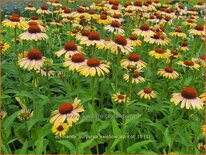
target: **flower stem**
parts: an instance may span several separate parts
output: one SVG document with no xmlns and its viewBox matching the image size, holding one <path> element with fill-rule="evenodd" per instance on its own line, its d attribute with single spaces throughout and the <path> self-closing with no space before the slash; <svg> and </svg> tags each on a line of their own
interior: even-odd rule
<svg viewBox="0 0 206 155">
<path fill-rule="evenodd" d="M 92 109 L 93 113 L 92 111 L 93 115 L 93 121 L 94 129 L 93 133 L 97 133 L 96 119 L 95 104 L 95 98 L 94 100 L 95 94 L 95 77 L 92 77 L 91 80 L 90 86 L 91 90 L 89 91 L 91 91 L 92 101 L 92 107 L 93 111 Z M 97 142 L 96 147 L 97 154 L 99 154 L 99 147 Z"/>
<path fill-rule="evenodd" d="M 14 37 L 15 45 L 14 43 L 15 53 L 17 53 L 17 30 L 15 26 L 14 31 Z"/>
<path fill-rule="evenodd" d="M 129 73 L 129 78 L 128 89 L 128 93 L 127 95 L 131 100 L 132 96 L 132 82 L 133 74 L 131 73 Z M 127 98 L 126 99 L 127 101 Z"/>
<path fill-rule="evenodd" d="M 119 78 L 118 77 L 119 73 L 119 69 L 120 57 L 122 55 L 118 54 L 117 57 L 116 67 L 114 69 L 115 72 L 116 70 L 115 75 L 115 85 L 116 91 L 118 88 L 118 84 Z"/>
<path fill-rule="evenodd" d="M 38 84 L 37 83 L 37 79 L 36 72 L 37 71 L 33 70 L 33 88 L 36 89 Z"/>
<path fill-rule="evenodd" d="M 80 97 L 80 77 L 78 72 L 77 75 L 77 97 Z"/>
<path fill-rule="evenodd" d="M 49 80 L 49 73 L 48 75 L 49 70 L 47 66 L 46 69 L 46 91 L 48 95 L 49 98 L 50 96 L 51 95 L 49 89 L 50 91 Z"/>
</svg>

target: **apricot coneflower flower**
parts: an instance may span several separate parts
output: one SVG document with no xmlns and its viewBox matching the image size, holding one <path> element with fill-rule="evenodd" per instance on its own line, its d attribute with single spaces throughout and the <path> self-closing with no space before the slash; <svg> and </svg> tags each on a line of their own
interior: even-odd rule
<svg viewBox="0 0 206 155">
<path fill-rule="evenodd" d="M 70 16 L 69 16 L 65 18 L 63 18 L 63 21 L 66 23 L 71 23 L 69 24 L 76 23 L 77 23 L 77 21 L 74 17 Z"/>
<path fill-rule="evenodd" d="M 72 14 L 74 17 L 80 18 L 80 16 L 84 16 L 85 12 L 85 8 L 83 7 L 78 7 L 75 13 L 74 11 Z"/>
<path fill-rule="evenodd" d="M 154 0 L 154 2 L 152 2 L 152 5 L 156 7 L 161 7 L 161 2 L 160 4 L 159 0 Z"/>
<path fill-rule="evenodd" d="M 185 41 L 181 43 L 180 44 L 179 50 L 184 51 L 188 51 L 189 50 L 188 46 L 188 42 L 186 41 Z"/>
<path fill-rule="evenodd" d="M 109 44 L 108 44 L 110 48 L 111 53 L 116 54 L 127 54 L 133 51 L 133 47 L 129 44 L 124 36 L 118 35 L 116 36 L 115 37 L 114 42 L 112 42 Z"/>
<path fill-rule="evenodd" d="M 72 13 L 72 12 L 71 8 L 66 8 L 65 10 L 64 8 L 64 13 L 63 13 L 59 15 L 64 18 L 65 17 L 71 17 Z"/>
<path fill-rule="evenodd" d="M 186 11 L 184 6 L 180 5 L 177 3 L 175 6 L 176 9 L 178 14 L 178 18 L 182 18 L 184 14 L 185 15 L 186 15 Z"/>
<path fill-rule="evenodd" d="M 93 2 L 91 6 L 90 4 L 90 8 L 97 10 L 107 10 L 108 8 L 103 4 L 98 2 L 94 2 L 94 4 Z"/>
<path fill-rule="evenodd" d="M 191 27 L 195 27 L 197 24 L 196 25 L 195 20 L 191 19 L 189 19 L 185 21 L 181 24 L 183 25 Z"/>
<path fill-rule="evenodd" d="M 64 11 L 65 8 L 66 10 L 66 6 L 59 6 L 61 7 L 56 7 L 54 11 L 52 12 L 55 14 L 60 14 L 61 15 Z"/>
<path fill-rule="evenodd" d="M 152 36 L 146 37 L 145 36 L 144 41 L 149 43 L 152 44 L 163 45 L 167 45 L 169 43 L 169 39 L 165 36 L 167 35 L 162 34 L 164 33 L 157 32 Z"/>
<path fill-rule="evenodd" d="M 132 10 L 126 10 L 126 13 L 125 11 L 124 16 L 134 17 L 135 16 L 135 12 Z"/>
<path fill-rule="evenodd" d="M 75 35 L 79 34 L 79 30 L 78 29 L 74 29 L 76 30 L 68 31 L 68 35 L 73 36 L 77 36 Z"/>
<path fill-rule="evenodd" d="M 198 13 L 195 8 L 191 8 L 187 10 L 186 13 L 188 15 L 198 15 Z"/>
<path fill-rule="evenodd" d="M 121 14 L 113 14 L 115 15 L 111 16 L 111 20 L 114 21 L 118 21 L 120 23 L 124 21 L 124 19 Z"/>
<path fill-rule="evenodd" d="M 202 133 L 205 137 L 206 135 L 206 125 L 203 125 L 202 127 L 201 125 Z"/>
<path fill-rule="evenodd" d="M 98 49 L 99 46 L 103 46 L 104 44 L 101 38 L 99 33 L 97 32 L 90 32 L 88 36 L 86 36 L 88 37 L 83 39 L 80 41 L 80 45 L 81 44 L 88 46 L 96 46 Z"/>
<path fill-rule="evenodd" d="M 108 38 L 104 38 L 103 40 L 104 44 L 104 46 L 99 46 L 99 49 L 103 49 L 108 50 L 112 48 L 113 41 L 112 40 Z M 107 50 L 107 52 L 108 52 L 108 51 Z"/>
<path fill-rule="evenodd" d="M 47 28 L 43 26 L 42 25 L 42 24 L 37 23 L 39 22 L 33 21 L 30 20 L 28 23 L 28 25 L 26 29 L 23 30 L 28 30 L 28 29 L 31 25 L 35 25 L 40 26 L 38 27 L 42 30 L 41 31 L 45 32 Z"/>
<path fill-rule="evenodd" d="M 0 49 L 2 54 L 6 52 L 10 47 L 11 46 L 7 43 L 4 43 L 0 41 Z"/>
<path fill-rule="evenodd" d="M 94 19 L 96 20 L 98 17 L 98 15 L 95 10 L 89 10 L 87 14 L 86 12 L 85 15 L 84 15 L 87 20 L 90 21 Z"/>
<path fill-rule="evenodd" d="M 149 11 L 157 11 L 156 7 L 153 5 L 152 6 L 152 1 L 150 0 L 148 0 L 144 3 L 143 8 L 144 10 Z"/>
<path fill-rule="evenodd" d="M 127 66 L 132 65 L 136 66 L 140 68 L 142 68 L 146 66 L 147 65 L 146 62 L 142 61 L 139 55 L 135 53 L 131 53 L 130 56 L 129 54 L 127 59 L 123 59 L 120 61 L 120 65 L 125 68 L 127 68 Z"/>
<path fill-rule="evenodd" d="M 116 93 L 114 94 L 113 94 L 112 98 L 115 102 L 124 104 L 125 103 L 129 102 L 130 98 L 129 100 L 128 96 L 126 100 L 126 95 L 120 93 Z"/>
<path fill-rule="evenodd" d="M 194 69 L 199 70 L 200 66 L 199 64 L 198 64 L 193 61 L 189 60 L 184 60 L 186 61 L 180 61 L 176 63 L 179 65 L 181 65 L 190 69 Z"/>
<path fill-rule="evenodd" d="M 174 50 L 170 50 L 171 56 L 170 58 L 175 59 L 179 58 L 180 56 L 181 58 L 181 54 Z"/>
<path fill-rule="evenodd" d="M 40 20 L 39 21 L 38 16 L 31 16 L 30 20 L 27 22 L 36 22 L 38 24 L 42 25 L 43 24 L 42 20 Z"/>
<path fill-rule="evenodd" d="M 121 5 L 113 5 L 108 11 L 108 13 L 112 15 L 117 14 L 121 14 L 121 8 L 119 6 Z"/>
<path fill-rule="evenodd" d="M 188 37 L 187 36 L 185 33 L 184 34 L 180 28 L 176 28 L 174 32 L 170 32 L 169 35 L 174 36 L 176 36 L 184 39 Z"/>
<path fill-rule="evenodd" d="M 19 66 L 22 68 L 30 70 L 40 70 L 43 64 L 44 58 L 41 53 L 38 49 L 32 49 L 25 55 L 24 56 L 24 57 L 19 59 L 18 62 Z"/>
<path fill-rule="evenodd" d="M 169 51 L 170 50 L 165 50 L 161 48 L 156 48 L 156 49 L 149 52 L 149 55 L 155 58 L 156 59 L 166 59 L 170 57 L 171 55 Z"/>
<path fill-rule="evenodd" d="M 104 75 L 109 73 L 110 72 L 109 68 L 110 70 L 110 66 L 107 64 L 100 61 L 99 59 L 95 58 L 91 58 L 87 60 L 86 59 L 86 63 L 80 66 L 78 70 L 80 73 L 82 75 L 87 77 L 88 76 L 104 76 Z"/>
<path fill-rule="evenodd" d="M 190 29 L 189 32 L 189 34 L 196 36 L 204 36 L 205 34 L 205 32 L 204 28 L 205 30 L 204 25 L 199 25 L 201 24 L 197 25 L 196 25 L 194 29 Z"/>
<path fill-rule="evenodd" d="M 201 65 L 206 68 L 206 55 L 200 55 L 198 59 L 199 60 Z"/>
<path fill-rule="evenodd" d="M 60 124 L 65 122 L 66 121 L 69 126 L 72 126 L 72 124 L 78 121 L 80 117 L 79 113 L 83 112 L 84 110 L 83 106 L 80 104 L 80 100 L 79 100 L 76 98 L 75 97 L 73 104 L 72 104 L 68 102 L 62 103 L 59 107 L 59 109 L 52 112 L 52 117 L 51 115 L 50 123 L 54 124 L 56 126 L 60 125 Z"/>
<path fill-rule="evenodd" d="M 201 2 L 198 2 L 195 6 L 194 4 L 194 8 L 200 9 L 204 9 L 205 7 L 205 3 Z"/>
<path fill-rule="evenodd" d="M 2 110 L 0 112 L 0 121 L 1 121 L 6 117 L 7 113 L 6 111 Z"/>
<path fill-rule="evenodd" d="M 131 35 L 127 40 L 127 42 L 133 46 L 134 47 L 141 46 L 142 42 L 141 41 L 137 39 L 137 35 L 133 34 L 131 34 Z"/>
<path fill-rule="evenodd" d="M 35 11 L 37 9 L 35 7 L 30 4 L 24 8 L 25 10 L 30 11 Z"/>
<path fill-rule="evenodd" d="M 43 5 L 35 12 L 38 14 L 50 14 L 53 13 L 49 10 L 48 6 L 44 5 Z"/>
<path fill-rule="evenodd" d="M 46 3 L 55 7 L 63 6 L 62 5 L 60 2 L 60 0 L 55 0 L 52 2 L 48 2 Z"/>
<path fill-rule="evenodd" d="M 137 36 L 148 37 L 153 36 L 155 33 L 151 30 L 150 29 L 149 25 L 145 24 L 144 24 L 139 27 L 141 28 L 135 29 L 134 29 L 133 33 L 137 35 Z"/>
<path fill-rule="evenodd" d="M 199 96 L 203 103 L 206 104 L 206 92 L 203 93 Z"/>
<path fill-rule="evenodd" d="M 42 32 L 41 28 L 37 25 L 31 25 L 29 26 L 27 31 L 21 34 L 20 34 L 19 38 L 22 40 L 33 40 L 37 41 L 40 40 L 44 40 L 48 39 L 48 36 L 44 33 Z"/>
<path fill-rule="evenodd" d="M 186 109 L 201 109 L 203 107 L 203 103 L 199 97 L 198 98 L 198 94 L 195 88 L 189 87 L 184 87 L 186 88 L 182 89 L 181 93 L 173 93 L 172 95 L 171 102 L 172 102 L 176 105 L 181 104 L 180 108 L 181 107 L 182 108 L 186 107 Z"/>
<path fill-rule="evenodd" d="M 143 12 L 144 10 L 143 5 L 141 1 L 135 1 L 133 5 L 131 7 L 132 10 L 137 11 Z"/>
<path fill-rule="evenodd" d="M 75 38 L 80 41 L 82 40 L 83 41 L 87 39 L 90 33 L 90 31 L 88 30 L 82 30 L 80 34 L 77 34 Z"/>
<path fill-rule="evenodd" d="M 67 132 L 70 127 L 67 123 L 61 123 L 58 125 L 53 125 L 52 127 L 52 131 L 56 136 L 60 136 L 61 137 L 65 135 L 66 135 Z"/>
<path fill-rule="evenodd" d="M 107 15 L 104 14 L 100 15 L 97 19 L 97 23 L 100 24 L 107 25 L 111 23 L 111 17 Z"/>
<path fill-rule="evenodd" d="M 2 24 L 3 26 L 13 28 L 11 29 L 17 28 L 21 29 L 26 28 L 27 24 L 25 20 L 17 14 L 12 14 L 14 15 L 11 15 L 9 19 L 6 19 L 2 21 Z"/>
<path fill-rule="evenodd" d="M 139 94 L 140 98 L 149 99 L 149 100 L 153 98 L 156 98 L 157 95 L 156 94 L 151 88 L 144 88 L 144 89 L 138 92 L 138 96 Z"/>
<path fill-rule="evenodd" d="M 166 78 L 171 79 L 175 79 L 179 77 L 179 74 L 171 67 L 167 67 L 164 69 L 158 69 L 158 74 L 163 77 Z"/>
<path fill-rule="evenodd" d="M 54 54 L 58 55 L 56 56 L 58 57 L 63 56 L 61 55 L 65 54 L 65 58 L 69 58 L 71 56 L 76 53 L 78 53 L 78 46 L 73 42 L 67 42 L 64 44 L 64 48 Z"/>
<path fill-rule="evenodd" d="M 140 77 L 140 73 L 138 71 L 134 71 L 133 75 L 132 76 L 132 83 L 138 84 L 139 83 L 145 82 L 145 80 L 141 75 Z M 128 73 L 123 75 L 123 79 L 127 81 L 128 83 L 129 81 L 130 74 Z"/>
<path fill-rule="evenodd" d="M 49 24 L 59 27 L 63 27 L 63 25 L 59 20 L 55 20 L 51 22 L 49 22 Z"/>
<path fill-rule="evenodd" d="M 64 67 L 68 67 L 70 71 L 78 71 L 80 66 L 84 65 L 86 63 L 84 55 L 80 53 L 76 53 L 72 55 L 71 58 L 70 58 L 64 62 Z"/>
<path fill-rule="evenodd" d="M 78 1 L 76 0 L 68 0 L 68 2 L 72 3 L 76 3 Z"/>
<path fill-rule="evenodd" d="M 30 109 L 22 109 L 18 112 L 17 117 L 20 121 L 25 121 L 30 119 L 33 115 L 33 111 Z"/>
<path fill-rule="evenodd" d="M 108 25 L 105 27 L 103 28 L 106 30 L 115 34 L 124 34 L 124 29 L 121 28 L 121 24 L 117 21 L 112 21 L 110 25 Z"/>
</svg>

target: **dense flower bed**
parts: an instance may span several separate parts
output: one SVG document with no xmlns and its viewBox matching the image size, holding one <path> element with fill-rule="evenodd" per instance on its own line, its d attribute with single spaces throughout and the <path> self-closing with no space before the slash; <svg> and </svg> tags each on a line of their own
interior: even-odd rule
<svg viewBox="0 0 206 155">
<path fill-rule="evenodd" d="M 205 151 L 204 135 L 206 137 L 206 127 L 204 123 L 204 105 L 206 101 L 206 94 L 204 90 L 204 70 L 206 66 L 206 56 L 204 52 L 205 30 L 205 23 L 203 18 L 205 3 L 201 2 L 175 3 L 165 3 L 154 0 L 128 2 L 115 0 L 106 0 L 99 2 L 90 2 L 70 0 L 66 1 L 53 0 L 53 1 L 24 3 L 25 7 L 17 3 L 12 3 L 16 9 L 9 11 L 4 2 L 1 33 L 3 37 L 0 42 L 2 74 L 2 106 L 0 114 L 2 139 L 1 146 L 3 153 L 7 154 L 16 153 L 24 154 L 29 153 L 34 154 L 77 154 L 104 153 L 108 154 L 119 153 L 169 154 L 200 153 Z"/>
</svg>

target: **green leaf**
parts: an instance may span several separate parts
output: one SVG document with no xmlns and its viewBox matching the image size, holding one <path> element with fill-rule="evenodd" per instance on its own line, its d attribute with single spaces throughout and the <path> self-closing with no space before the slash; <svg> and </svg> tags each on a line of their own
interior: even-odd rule
<svg viewBox="0 0 206 155">
<path fill-rule="evenodd" d="M 131 115 L 127 115 L 125 123 L 125 125 L 132 123 L 130 124 L 135 123 L 137 124 L 138 122 L 138 118 L 139 118 L 143 115 L 141 114 L 133 114 Z"/>
<path fill-rule="evenodd" d="M 100 125 L 99 126 L 99 132 L 102 130 L 109 128 L 109 127 L 111 123 L 112 122 L 108 121 L 104 120 L 106 121 L 101 121 Z"/>
<path fill-rule="evenodd" d="M 38 139 L 35 143 L 36 148 L 35 151 L 36 154 L 42 154 L 42 153 L 44 150 L 44 138 L 42 137 Z"/>
<path fill-rule="evenodd" d="M 169 129 L 167 127 L 164 133 L 164 138 L 168 146 L 171 146 L 171 138 L 169 133 Z"/>
<path fill-rule="evenodd" d="M 83 153 L 87 150 L 86 149 L 93 147 L 95 144 L 95 140 L 94 139 L 90 139 L 86 141 L 85 142 L 80 144 L 78 148 L 79 153 Z"/>
<path fill-rule="evenodd" d="M 30 131 L 33 126 L 38 122 L 38 119 L 35 119 L 33 118 L 31 119 L 26 122 L 27 124 L 27 130 Z"/>
<path fill-rule="evenodd" d="M 66 140 L 59 140 L 61 141 L 56 141 L 59 143 L 63 145 L 67 148 L 69 149 L 71 154 L 76 154 L 77 152 L 75 147 L 70 141 Z"/>
<path fill-rule="evenodd" d="M 120 141 L 120 137 L 122 133 L 120 128 L 119 128 L 118 124 L 114 118 L 112 121 L 112 128 L 114 136 L 116 137 L 110 148 L 110 150 L 111 152 Z"/>
<path fill-rule="evenodd" d="M 27 154 L 28 146 L 28 141 L 26 139 L 26 141 L 23 145 L 23 146 L 19 152 L 19 154 Z"/>
<path fill-rule="evenodd" d="M 16 96 L 21 97 L 27 97 L 31 99 L 33 99 L 33 97 L 31 93 L 31 92 L 24 90 L 22 91 L 20 91 L 16 93 Z"/>
<path fill-rule="evenodd" d="M 10 149 L 8 148 L 10 147 L 6 147 L 3 143 L 0 145 L 5 155 L 6 154 L 12 154 Z"/>
<path fill-rule="evenodd" d="M 187 86 L 190 85 L 193 78 L 191 75 L 189 78 L 188 76 L 188 78 L 184 80 L 183 86 Z"/>
<path fill-rule="evenodd" d="M 18 111 L 14 113 L 8 117 L 5 118 L 2 123 L 2 127 L 6 128 L 11 126 L 15 119 L 16 119 Z"/>
<path fill-rule="evenodd" d="M 120 138 L 116 138 L 112 144 L 110 148 L 110 151 L 114 151 L 115 146 L 120 142 Z"/>
<path fill-rule="evenodd" d="M 114 118 L 112 121 L 112 124 L 113 134 L 118 137 L 122 134 L 117 122 L 116 121 Z"/>
<path fill-rule="evenodd" d="M 144 145 L 144 147 L 148 144 L 155 141 L 152 140 L 148 140 L 144 141 L 138 142 L 127 148 L 127 153 L 137 153 L 138 149 L 142 149 L 140 148 L 143 147 Z"/>
<path fill-rule="evenodd" d="M 17 138 L 16 138 L 9 140 L 7 144 L 9 144 L 17 140 Z"/>
<path fill-rule="evenodd" d="M 16 101 L 18 102 L 22 109 L 27 109 L 26 105 L 21 101 L 19 97 L 15 97 Z"/>
<path fill-rule="evenodd" d="M 106 112 L 111 113 L 112 113 L 116 116 L 121 117 L 121 114 L 115 109 L 111 109 L 103 108 Z"/>
<path fill-rule="evenodd" d="M 51 126 L 53 126 L 49 123 L 45 125 L 40 129 L 40 131 L 38 133 L 38 137 L 43 138 L 50 133 L 51 133 Z"/>
</svg>

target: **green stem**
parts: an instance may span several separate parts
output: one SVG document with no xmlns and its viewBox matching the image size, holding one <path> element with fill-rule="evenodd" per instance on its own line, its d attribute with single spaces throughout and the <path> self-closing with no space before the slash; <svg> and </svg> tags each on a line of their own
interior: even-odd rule
<svg viewBox="0 0 206 155">
<path fill-rule="evenodd" d="M 91 91 L 90 89 L 92 98 L 92 103 L 93 113 L 92 111 L 93 115 L 93 121 L 94 129 L 93 133 L 97 133 L 96 118 L 97 120 L 96 116 L 95 107 L 95 98 L 94 100 L 95 94 L 95 77 L 93 77 L 92 76 L 90 85 Z M 99 154 L 99 150 L 98 141 L 96 145 L 97 154 Z"/>
<path fill-rule="evenodd" d="M 50 93 L 49 88 L 50 90 L 49 81 L 49 75 L 48 74 L 49 70 L 47 66 L 46 69 L 46 91 L 48 95 L 48 97 L 50 97 Z"/>
<path fill-rule="evenodd" d="M 100 83 L 100 104 L 101 110 L 103 108 L 104 94 L 103 87 L 103 83 Z"/>
<path fill-rule="evenodd" d="M 119 66 L 120 60 L 121 55 L 119 53 L 117 56 L 116 68 L 115 66 L 114 71 L 116 70 L 115 75 L 115 87 L 117 91 L 118 87 L 118 83 L 119 79 L 118 77 L 119 73 L 119 68 L 120 64 Z"/>
<path fill-rule="evenodd" d="M 126 95 L 126 100 L 123 107 L 123 111 L 124 117 L 122 117 L 122 136 L 125 136 L 125 129 L 126 125 L 125 127 L 126 119 L 125 117 L 127 116 L 127 97 Z M 124 138 L 123 138 L 120 143 L 120 146 L 121 152 L 124 152 L 124 146 L 123 148 L 124 144 Z"/>
<path fill-rule="evenodd" d="M 169 145 L 169 149 L 168 153 L 170 153 L 172 149 L 173 145 L 177 135 L 180 128 L 184 128 L 185 125 L 187 125 L 187 123 L 184 124 L 180 121 L 184 119 L 183 118 L 183 117 L 186 111 L 185 109 L 182 109 L 182 111 L 178 120 L 180 120 L 178 121 L 179 123 L 177 127 L 175 127 L 175 131 L 172 137 L 173 137 L 171 143 L 170 147 Z"/>
<path fill-rule="evenodd" d="M 36 89 L 37 87 L 37 79 L 36 72 L 37 71 L 33 70 L 33 88 Z"/>
<path fill-rule="evenodd" d="M 107 49 L 106 52 L 106 61 L 109 61 L 110 53 Z"/>
<path fill-rule="evenodd" d="M 15 52 L 17 55 L 17 30 L 15 25 L 14 32 L 14 39 L 15 43 L 14 44 Z"/>
<path fill-rule="evenodd" d="M 77 96 L 79 99 L 80 95 L 80 77 L 78 72 L 77 74 Z"/>
<path fill-rule="evenodd" d="M 131 99 L 132 97 L 132 83 L 133 73 L 129 73 L 129 76 L 128 89 L 127 93 L 128 92 L 126 99 L 127 101 L 127 98 Z"/>
</svg>

